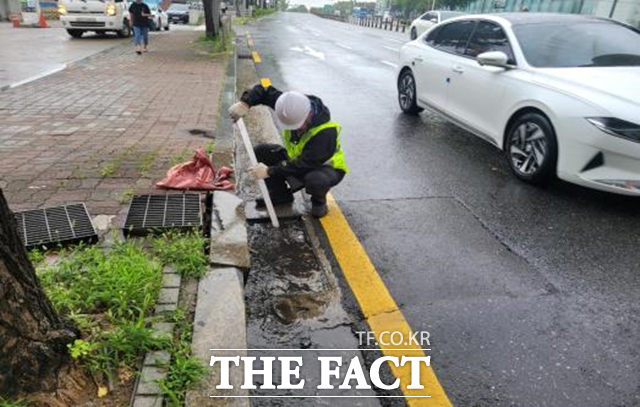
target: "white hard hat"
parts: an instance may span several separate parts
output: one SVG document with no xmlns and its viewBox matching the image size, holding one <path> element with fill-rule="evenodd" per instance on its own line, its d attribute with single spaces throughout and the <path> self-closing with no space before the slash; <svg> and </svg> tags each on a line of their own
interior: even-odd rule
<svg viewBox="0 0 640 407">
<path fill-rule="evenodd" d="M 303 125 L 311 110 L 311 104 L 309 98 L 305 95 L 299 92 L 293 91 L 285 92 L 277 99 L 275 107 L 276 116 L 282 128 L 291 130 L 299 129 Z"/>
</svg>

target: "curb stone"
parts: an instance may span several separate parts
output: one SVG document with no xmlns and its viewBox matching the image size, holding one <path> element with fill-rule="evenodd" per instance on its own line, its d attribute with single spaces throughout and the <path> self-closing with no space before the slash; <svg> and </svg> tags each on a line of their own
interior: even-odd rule
<svg viewBox="0 0 640 407">
<path fill-rule="evenodd" d="M 250 257 L 245 220 L 242 208 L 242 200 L 232 193 L 214 190 L 213 199 L 213 214 L 211 222 L 211 251 L 209 272 L 199 280 L 192 344 L 193 354 L 209 367 L 212 349 L 246 349 L 246 322 L 244 296 L 244 277 L 242 269 L 250 268 Z M 209 397 L 213 395 L 232 395 L 216 389 L 215 385 L 219 382 L 219 371 L 211 369 L 199 387 L 186 393 L 186 407 L 217 406 L 222 404 L 228 406 L 249 406 L 249 398 L 234 398 L 222 399 Z M 228 64 L 224 90 L 220 110 L 220 121 L 215 133 L 219 135 L 230 134 L 228 147 L 236 152 L 235 131 L 232 120 L 225 113 L 236 100 L 236 56 L 237 48 L 234 43 L 234 48 Z M 239 390 L 243 377 L 243 372 L 239 369 L 232 369 L 229 380 L 237 390 L 233 395 L 249 395 L 246 390 Z M 229 356 L 245 356 L 247 351 L 230 351 Z M 218 350 L 217 355 L 223 354 Z"/>
<path fill-rule="evenodd" d="M 131 405 L 133 407 L 161 407 L 163 404 L 163 398 L 161 394 L 161 390 L 156 381 L 166 378 L 166 365 L 171 361 L 171 355 L 165 351 L 154 351 L 145 354 L 139 375 L 134 386 Z M 157 316 L 169 311 L 177 310 L 177 306 L 181 281 L 181 276 L 168 266 L 163 269 L 163 282 L 154 314 Z M 152 323 L 153 337 L 172 337 L 175 324 L 163 322 Z"/>
</svg>

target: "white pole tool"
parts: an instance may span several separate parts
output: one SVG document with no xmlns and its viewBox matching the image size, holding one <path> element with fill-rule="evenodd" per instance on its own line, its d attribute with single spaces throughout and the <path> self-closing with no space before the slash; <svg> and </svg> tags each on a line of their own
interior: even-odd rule
<svg viewBox="0 0 640 407">
<path fill-rule="evenodd" d="M 236 125 L 241 135 L 243 142 L 248 154 L 252 167 L 258 164 L 246 127 L 242 118 L 240 119 L 236 121 Z M 258 182 L 262 196 L 265 202 L 269 216 L 274 227 L 279 228 L 279 222 L 268 191 L 265 181 L 261 179 Z"/>
</svg>

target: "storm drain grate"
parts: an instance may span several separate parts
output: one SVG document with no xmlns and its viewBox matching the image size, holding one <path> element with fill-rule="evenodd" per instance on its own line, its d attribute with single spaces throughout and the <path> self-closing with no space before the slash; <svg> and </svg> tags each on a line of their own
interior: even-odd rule
<svg viewBox="0 0 640 407">
<path fill-rule="evenodd" d="M 253 55 L 251 54 L 237 54 L 237 58 L 240 59 L 253 59 Z"/>
<path fill-rule="evenodd" d="M 126 235 L 145 235 L 151 233 L 160 233 L 167 229 L 180 229 L 187 228 L 202 227 L 202 218 L 201 199 L 200 194 L 187 194 L 147 195 L 134 196 L 131 202 L 128 214 L 123 228 Z"/>
<path fill-rule="evenodd" d="M 98 237 L 85 205 L 80 203 L 34 210 L 16 212 L 15 216 L 20 236 L 26 247 L 51 246 L 61 244 L 70 244 L 82 242 L 97 242 Z"/>
</svg>

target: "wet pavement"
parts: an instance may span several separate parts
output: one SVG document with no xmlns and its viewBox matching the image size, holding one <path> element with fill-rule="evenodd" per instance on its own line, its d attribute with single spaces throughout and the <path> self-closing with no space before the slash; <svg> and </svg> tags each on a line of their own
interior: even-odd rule
<svg viewBox="0 0 640 407">
<path fill-rule="evenodd" d="M 294 89 L 320 96 L 343 127 L 342 140 L 351 172 L 333 192 L 348 220 L 414 330 L 429 330 L 432 340 L 432 361 L 439 380 L 454 404 L 481 406 L 627 406 L 640 405 L 640 359 L 637 344 L 640 333 L 640 253 L 640 208 L 638 200 L 584 189 L 559 181 L 545 189 L 523 184 L 513 177 L 501 153 L 487 143 L 427 112 L 413 118 L 402 115 L 397 105 L 394 66 L 405 35 L 370 29 L 295 13 L 281 13 L 248 27 L 263 61 L 257 72 L 282 89 Z M 272 314 L 261 327 L 286 320 L 291 304 L 272 302 Z M 306 322 L 296 322 L 262 344 L 283 339 L 298 341 L 294 329 Z M 263 311 L 252 308 L 252 315 Z M 349 302 L 348 291 L 342 297 Z"/>
<path fill-rule="evenodd" d="M 319 356 L 342 357 L 341 378 L 345 375 L 350 360 L 355 357 L 365 361 L 354 332 L 357 328 L 358 317 L 347 312 L 343 305 L 342 292 L 333 275 L 321 263 L 315 254 L 302 221 L 290 221 L 281 225 L 280 229 L 275 229 L 268 224 L 256 223 L 249 226 L 249 244 L 252 249 L 252 268 L 248 275 L 245 290 L 247 313 L 247 340 L 249 349 L 270 349 L 270 351 L 250 351 L 248 356 L 293 356 L 302 357 L 303 362 L 299 380 L 305 380 L 304 390 L 267 390 L 257 389 L 250 392 L 254 396 L 287 396 L 291 398 L 252 398 L 252 405 L 261 406 L 286 405 L 317 405 L 380 406 L 372 390 L 320 390 L 316 388 L 320 383 L 320 371 Z M 369 396 L 369 398 L 334 398 L 330 399 L 293 397 L 302 395 L 312 396 L 327 395 Z M 281 384 L 279 364 L 274 366 L 274 384 Z M 255 362 L 254 369 L 264 369 L 263 363 Z M 343 382 L 335 379 L 330 382 L 337 387 Z M 347 349 L 338 352 L 334 349 Z"/>
</svg>

